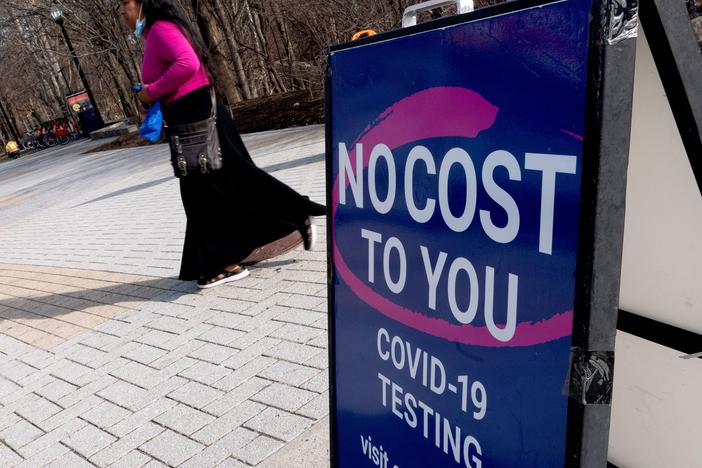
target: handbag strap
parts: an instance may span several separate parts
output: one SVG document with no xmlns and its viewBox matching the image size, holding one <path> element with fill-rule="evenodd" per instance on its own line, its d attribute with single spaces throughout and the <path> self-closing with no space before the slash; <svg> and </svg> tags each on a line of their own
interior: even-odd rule
<svg viewBox="0 0 702 468">
<path fill-rule="evenodd" d="M 214 88 L 211 84 L 209 87 L 210 92 L 211 104 L 211 114 L 208 120 L 212 119 L 216 120 L 216 96 L 214 90 Z M 163 126 L 164 128 L 168 128 L 167 122 L 166 121 L 164 117 L 163 120 Z"/>
</svg>

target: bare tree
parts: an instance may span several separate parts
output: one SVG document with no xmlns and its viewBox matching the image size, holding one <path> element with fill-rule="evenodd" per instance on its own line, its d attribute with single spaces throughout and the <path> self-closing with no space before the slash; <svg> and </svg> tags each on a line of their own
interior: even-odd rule
<svg viewBox="0 0 702 468">
<path fill-rule="evenodd" d="M 372 28 L 380 32 L 398 28 L 405 8 L 419 0 L 179 0 L 201 33 L 212 58 L 212 72 L 219 92 L 232 102 L 294 91 L 307 90 L 315 96 L 322 96 L 326 61 L 326 51 L 329 46 L 350 40 L 352 34 L 361 29 Z M 66 113 L 65 94 L 82 88 L 59 29 L 50 18 L 50 7 L 55 1 L 63 8 L 66 18 L 65 25 L 99 106 L 108 121 L 136 115 L 137 103 L 130 86 L 139 81 L 143 46 L 139 41 L 128 40 L 129 33 L 118 14 L 119 1 L 111 0 L 0 0 L 0 56 L 5 70 L 11 70 L 0 83 L 0 98 L 6 117 L 0 114 L 0 123 L 5 133 L 17 132 L 27 125 L 32 125 L 32 116 L 45 115 L 47 119 Z M 480 0 L 477 5 L 497 3 L 503 0 Z"/>
</svg>

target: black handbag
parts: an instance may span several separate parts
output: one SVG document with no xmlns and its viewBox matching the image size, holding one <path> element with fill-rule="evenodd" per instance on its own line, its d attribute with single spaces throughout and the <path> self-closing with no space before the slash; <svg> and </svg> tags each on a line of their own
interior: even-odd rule
<svg viewBox="0 0 702 468">
<path fill-rule="evenodd" d="M 216 103 L 214 91 L 210 89 L 212 104 L 212 115 L 207 119 L 196 122 L 169 126 L 164 119 L 163 125 L 165 134 L 169 143 L 171 154 L 171 160 L 176 178 L 199 173 L 204 174 L 221 169 L 222 163 L 221 150 L 216 121 Z"/>
</svg>

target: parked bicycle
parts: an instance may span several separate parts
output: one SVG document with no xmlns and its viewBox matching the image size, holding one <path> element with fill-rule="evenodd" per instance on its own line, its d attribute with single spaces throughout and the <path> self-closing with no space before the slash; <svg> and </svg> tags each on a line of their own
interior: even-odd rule
<svg viewBox="0 0 702 468">
<path fill-rule="evenodd" d="M 59 144 L 64 145 L 81 138 L 76 118 L 72 116 L 55 119 L 37 127 L 31 131 L 27 133 L 20 143 L 23 149 L 28 150 L 32 149 L 37 150 L 55 146 Z"/>
</svg>

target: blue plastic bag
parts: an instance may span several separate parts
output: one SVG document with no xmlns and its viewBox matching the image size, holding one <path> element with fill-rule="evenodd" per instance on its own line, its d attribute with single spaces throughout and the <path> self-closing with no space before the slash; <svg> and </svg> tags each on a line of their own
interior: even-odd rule
<svg viewBox="0 0 702 468">
<path fill-rule="evenodd" d="M 139 132 L 141 136 L 152 142 L 157 142 L 159 139 L 161 134 L 163 123 L 160 101 L 157 101 L 150 106 L 140 127 Z M 133 89 L 138 92 L 142 89 L 142 85 L 135 85 Z"/>
<path fill-rule="evenodd" d="M 159 140 L 161 133 L 163 124 L 160 101 L 155 101 L 149 108 L 143 122 L 142 123 L 139 130 L 140 135 L 152 142 L 155 142 Z"/>
</svg>

